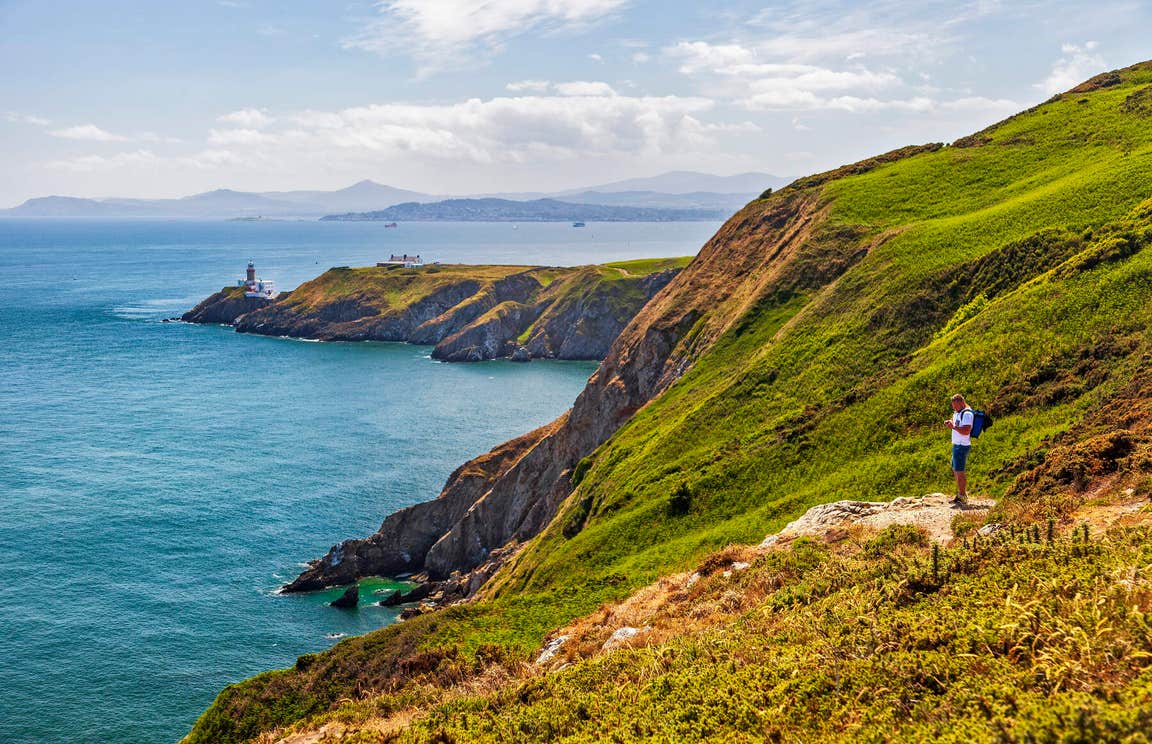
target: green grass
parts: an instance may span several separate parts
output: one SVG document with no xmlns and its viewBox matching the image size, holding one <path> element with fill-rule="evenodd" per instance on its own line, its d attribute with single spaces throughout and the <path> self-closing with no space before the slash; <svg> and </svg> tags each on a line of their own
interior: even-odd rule
<svg viewBox="0 0 1152 744">
<path fill-rule="evenodd" d="M 664 270 L 685 268 L 692 259 L 692 255 L 683 257 L 650 259 L 642 259 L 607 263 L 602 265 L 610 268 L 623 270 L 630 276 L 644 276 Z"/>
<path fill-rule="evenodd" d="M 935 573 L 923 538 L 909 527 L 893 527 L 867 543 L 828 546 L 800 540 L 791 550 L 769 554 L 732 578 L 715 573 L 650 618 L 657 626 L 690 625 L 701 609 L 726 619 L 656 644 L 595 657 L 487 695 L 469 697 L 439 705 L 393 741 L 407 742 L 784 741 L 1145 741 L 1152 722 L 1152 632 L 1146 613 L 1152 608 L 1152 583 L 1138 570 L 1152 562 L 1149 529 L 1114 532 L 1103 544 L 1087 545 L 1064 537 L 1048 545 L 1040 529 L 939 552 Z"/>
</svg>

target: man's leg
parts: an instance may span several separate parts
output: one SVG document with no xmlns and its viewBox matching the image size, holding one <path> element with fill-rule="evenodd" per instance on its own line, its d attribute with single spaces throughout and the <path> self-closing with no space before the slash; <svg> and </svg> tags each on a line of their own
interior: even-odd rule
<svg viewBox="0 0 1152 744">
<path fill-rule="evenodd" d="M 967 499 L 966 461 L 969 448 L 961 445 L 953 445 L 951 463 L 954 474 L 957 484 L 957 494 L 956 501 L 963 504 Z"/>
<path fill-rule="evenodd" d="M 966 477 L 966 471 L 953 471 L 957 482 L 958 499 L 962 501 L 967 500 Z"/>
</svg>

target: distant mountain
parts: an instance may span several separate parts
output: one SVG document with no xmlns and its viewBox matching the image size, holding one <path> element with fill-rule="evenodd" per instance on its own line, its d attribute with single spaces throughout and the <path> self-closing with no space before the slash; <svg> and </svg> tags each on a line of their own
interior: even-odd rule
<svg viewBox="0 0 1152 744">
<path fill-rule="evenodd" d="M 363 180 L 353 185 L 336 191 L 306 191 L 262 192 L 263 196 L 283 202 L 307 205 L 314 211 L 325 214 L 354 211 L 367 211 L 405 202 L 417 202 L 433 200 L 441 198 L 418 192 L 380 184 L 371 180 Z M 314 208 L 323 205 L 321 209 Z"/>
<path fill-rule="evenodd" d="M 325 221 L 513 221 L 517 222 L 578 221 L 618 222 L 623 221 L 684 221 L 720 219 L 728 215 L 731 210 L 703 209 L 668 209 L 571 203 L 550 199 L 524 201 L 490 198 L 476 199 L 453 199 L 430 203 L 411 202 L 393 206 L 383 210 L 324 216 Z"/>
<path fill-rule="evenodd" d="M 53 196 L 30 199 L 15 208 L 0 211 L 0 216 L 23 217 L 96 217 L 271 218 L 303 218 L 379 211 L 398 204 L 413 202 L 433 202 L 446 198 L 364 180 L 345 188 L 333 191 L 309 190 L 254 192 L 220 189 L 174 199 L 103 198 L 99 199 Z M 777 188 L 791 180 L 763 173 L 748 173 L 732 176 L 716 176 L 700 172 L 678 171 L 647 178 L 633 179 L 561 192 L 520 192 L 482 195 L 476 199 L 492 198 L 523 202 L 560 198 L 564 202 L 612 206 L 681 210 L 711 210 L 725 216 L 757 196 L 767 187 Z"/>
<path fill-rule="evenodd" d="M 751 172 L 729 176 L 719 176 L 693 171 L 671 171 L 653 177 L 629 179 L 555 194 L 555 196 L 566 196 L 579 192 L 655 192 L 667 194 L 685 194 L 703 192 L 726 194 L 737 194 L 758 195 L 767 188 L 779 188 L 789 183 L 792 179 L 765 173 Z"/>
<path fill-rule="evenodd" d="M 337 191 L 312 190 L 258 193 L 219 189 L 176 199 L 143 199 L 121 198 L 91 199 L 55 196 L 30 199 L 17 207 L 0 212 L 4 216 L 47 217 L 176 217 L 199 218 L 272 217 L 316 217 L 336 212 L 361 211 L 380 209 L 406 201 L 430 201 L 440 197 L 392 187 L 366 180 Z"/>
<path fill-rule="evenodd" d="M 611 192 L 587 191 L 565 195 L 561 200 L 575 203 L 659 208 L 666 209 L 704 209 L 722 212 L 727 215 L 732 213 L 760 194 L 763 189 L 752 193 L 724 193 L 696 192 L 680 194 L 672 194 L 649 191 L 633 191 Z"/>
<path fill-rule="evenodd" d="M 61 196 L 49 196 L 30 199 L 14 209 L 0 210 L 2 214 L 14 216 L 47 217 L 65 217 L 114 216 L 115 210 L 107 205 L 94 200 L 81 198 Z"/>
</svg>

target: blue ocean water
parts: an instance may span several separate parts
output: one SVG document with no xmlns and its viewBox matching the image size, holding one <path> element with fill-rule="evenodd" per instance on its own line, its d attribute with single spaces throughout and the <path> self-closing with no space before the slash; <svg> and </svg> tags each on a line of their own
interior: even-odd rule
<svg viewBox="0 0 1152 744">
<path fill-rule="evenodd" d="M 337 634 L 359 634 L 394 621 L 393 611 L 373 606 L 345 612 L 324 606 L 334 593 L 280 597 L 275 589 L 339 539 L 370 534 L 388 512 L 435 496 L 457 464 L 554 417 L 570 405 L 595 365 L 567 362 L 441 364 L 428 359 L 428 348 L 401 344 L 324 344 L 240 335 L 226 328 L 160 322 L 240 276 L 247 260 L 255 260 L 260 274 L 287 289 L 333 265 L 367 265 L 395 251 L 447 262 L 563 265 L 694 253 L 717 227 L 715 223 L 568 225 L 411 223 L 392 230 L 372 223 L 55 220 L 0 220 L 0 623 L 0 741 L 164 742 L 179 739 L 223 686 L 333 644 Z M 361 586 L 369 600 L 382 583 Z"/>
</svg>

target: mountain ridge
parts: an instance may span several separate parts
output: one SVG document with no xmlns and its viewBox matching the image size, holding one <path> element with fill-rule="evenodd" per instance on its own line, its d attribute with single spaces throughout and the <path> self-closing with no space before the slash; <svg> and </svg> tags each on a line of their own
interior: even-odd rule
<svg viewBox="0 0 1152 744">
<path fill-rule="evenodd" d="M 377 210 L 400 203 L 440 201 L 451 197 L 423 193 L 381 184 L 368 178 L 335 191 L 311 190 L 246 192 L 223 188 L 172 199 L 149 199 L 114 197 L 97 199 L 62 196 L 34 197 L 15 207 L 0 210 L 0 216 L 61 217 L 71 216 L 142 217 L 319 217 L 324 215 Z M 736 208 L 766 188 L 779 186 L 788 180 L 768 174 L 747 173 L 737 177 L 722 177 L 701 173 L 682 171 L 673 173 L 679 184 L 691 184 L 694 176 L 698 183 L 734 183 L 727 178 L 739 178 L 756 186 L 743 192 L 743 201 L 734 204 L 732 192 L 715 193 L 703 188 L 689 188 L 685 193 L 661 191 L 657 188 L 640 189 L 633 200 L 619 192 L 609 202 L 623 206 L 679 208 Z M 559 192 L 527 192 L 509 195 L 491 194 L 474 198 L 509 198 L 517 202 L 566 195 L 582 195 L 613 188 L 613 183 Z M 658 186 L 663 175 L 639 180 Z"/>
</svg>

